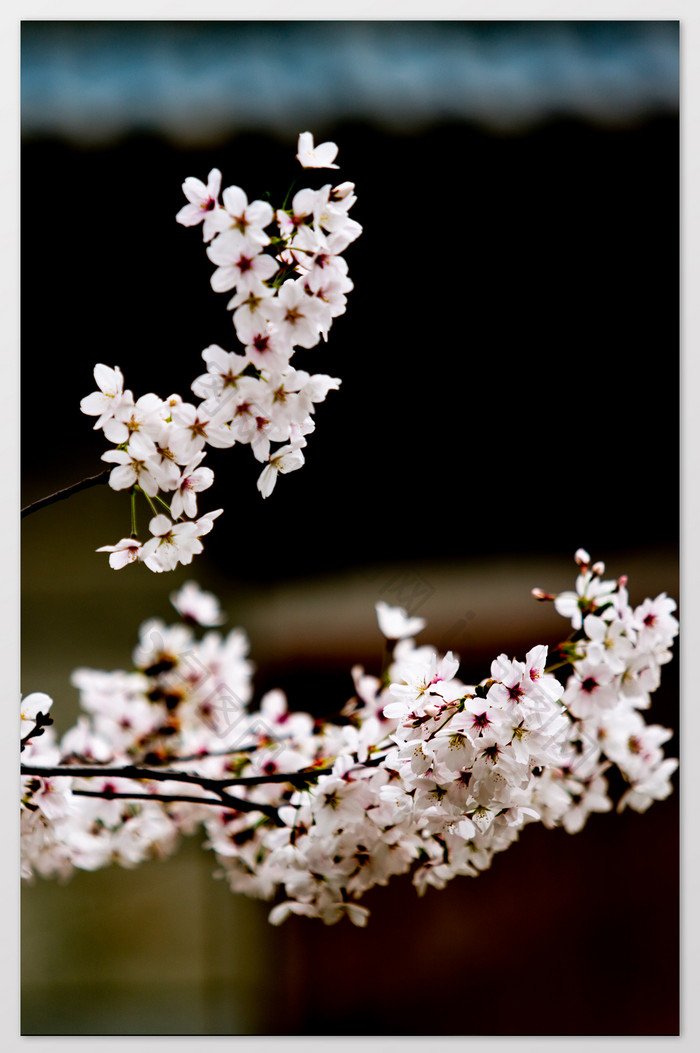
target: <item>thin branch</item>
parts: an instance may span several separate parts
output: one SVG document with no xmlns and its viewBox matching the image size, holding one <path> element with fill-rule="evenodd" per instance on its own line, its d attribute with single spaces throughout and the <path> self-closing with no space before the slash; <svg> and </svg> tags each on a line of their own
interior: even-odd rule
<svg viewBox="0 0 700 1053">
<path fill-rule="evenodd" d="M 294 786 L 305 785 L 319 776 L 332 773 L 332 767 L 319 768 L 312 769 L 305 769 L 295 772 L 275 772 L 259 776 L 246 776 L 233 779 L 221 780 L 225 785 L 248 786 L 255 786 L 270 783 L 288 783 Z"/>
<path fill-rule="evenodd" d="M 128 800 L 142 800 L 155 801 L 163 803 L 180 803 L 209 804 L 223 808 L 228 807 L 219 799 L 183 795 L 181 796 L 174 796 L 162 794 L 115 792 L 107 790 L 103 791 L 77 790 L 72 791 L 74 796 L 94 797 L 109 800 L 119 799 Z"/>
<path fill-rule="evenodd" d="M 21 517 L 23 518 L 43 508 L 65 499 L 81 491 L 106 482 L 107 481 L 112 469 L 108 468 L 94 476 L 86 478 L 70 486 L 55 492 L 24 507 L 21 511 Z"/>
<path fill-rule="evenodd" d="M 236 783 L 237 779 L 225 780 L 218 780 L 185 772 L 166 772 L 129 765 L 119 768 L 109 768 L 102 766 L 67 765 L 54 767 L 21 764 L 21 774 L 26 776 L 83 778 L 84 777 L 110 777 L 152 781 L 172 781 L 196 785 L 217 794 L 223 804 L 233 810 L 245 812 L 260 812 L 268 816 L 278 825 L 283 825 L 275 808 L 266 804 L 235 797 L 227 792 L 225 787 Z"/>
<path fill-rule="evenodd" d="M 273 783 L 286 783 L 293 786 L 304 786 L 319 776 L 332 773 L 332 766 L 319 767 L 292 772 L 275 772 L 257 776 L 212 778 L 194 773 L 140 767 L 136 765 L 127 765 L 120 767 L 109 767 L 105 765 L 94 765 L 66 764 L 52 767 L 48 766 L 21 764 L 21 775 L 46 777 L 71 777 L 75 778 L 108 777 L 150 781 L 172 781 L 197 785 L 231 801 L 236 800 L 224 791 L 229 786 L 251 787 Z M 259 810 L 265 812 L 265 805 L 250 801 L 243 801 L 244 809 L 240 802 L 234 806 L 241 810 Z M 379 765 L 385 759 L 383 755 L 366 760 L 363 766 L 372 767 Z"/>
<path fill-rule="evenodd" d="M 199 751 L 185 755 L 172 755 L 161 757 L 152 755 L 148 761 L 149 767 L 160 765 L 168 765 L 201 761 L 214 757 L 223 757 L 252 752 L 259 749 L 259 743 L 255 742 L 247 746 L 227 748 L 216 750 Z M 101 765 L 105 769 L 114 766 L 115 762 L 113 758 L 103 761 L 72 752 L 63 756 L 59 763 L 63 766 L 80 764 L 94 766 Z M 274 744 L 286 741 L 283 739 L 273 739 Z M 136 766 L 140 762 L 134 762 Z"/>
<path fill-rule="evenodd" d="M 46 714 L 38 713 L 35 719 L 35 725 L 20 741 L 20 753 L 32 738 L 40 736 L 44 733 L 45 728 L 53 724 L 53 719 Z"/>
<path fill-rule="evenodd" d="M 288 783 L 294 786 L 304 787 L 310 781 L 322 775 L 332 774 L 333 769 L 332 765 L 310 769 L 305 769 L 295 772 L 276 772 L 259 776 L 250 776 L 221 780 L 222 784 L 241 786 L 254 786 L 269 783 Z M 359 767 L 375 767 L 381 764 L 387 754 L 383 754 L 358 763 Z"/>
<path fill-rule="evenodd" d="M 120 767 L 111 767 L 103 765 L 84 765 L 74 764 L 54 766 L 27 765 L 23 764 L 20 769 L 23 775 L 37 775 L 45 777 L 109 777 L 156 781 L 173 781 L 198 785 L 218 793 L 228 786 L 254 786 L 269 783 L 289 782 L 293 785 L 300 783 L 304 784 L 321 774 L 327 774 L 332 771 L 332 767 L 318 768 L 286 773 L 277 772 L 259 776 L 241 777 L 211 778 L 191 772 L 185 772 L 147 768 L 134 765 L 127 765 Z"/>
</svg>

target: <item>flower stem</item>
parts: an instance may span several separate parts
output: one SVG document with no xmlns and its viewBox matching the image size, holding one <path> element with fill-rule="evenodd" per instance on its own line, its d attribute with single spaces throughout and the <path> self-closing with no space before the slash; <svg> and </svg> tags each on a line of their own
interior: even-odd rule
<svg viewBox="0 0 700 1053">
<path fill-rule="evenodd" d="M 143 495 L 146 499 L 152 511 L 154 516 L 158 515 L 158 512 L 150 496 L 137 484 L 135 488 L 139 490 Z"/>
<path fill-rule="evenodd" d="M 298 180 L 296 177 L 292 182 L 288 190 L 282 205 L 281 211 L 284 211 L 286 209 L 288 201 L 291 195 L 292 191 Z"/>
<path fill-rule="evenodd" d="M 155 500 L 165 508 L 171 518 L 174 518 L 171 511 L 170 505 L 165 501 L 158 495 L 155 495 Z M 178 522 L 184 517 L 178 516 L 176 520 Z"/>
<path fill-rule="evenodd" d="M 544 673 L 549 674 L 556 670 L 572 664 L 570 660 L 567 659 L 562 661 L 549 665 L 544 668 Z"/>
<path fill-rule="evenodd" d="M 467 696 L 465 698 L 459 699 L 449 705 L 455 705 L 457 706 L 437 728 L 428 736 L 428 740 L 432 739 L 457 713 L 462 711 L 464 707 L 464 702 Z"/>
</svg>

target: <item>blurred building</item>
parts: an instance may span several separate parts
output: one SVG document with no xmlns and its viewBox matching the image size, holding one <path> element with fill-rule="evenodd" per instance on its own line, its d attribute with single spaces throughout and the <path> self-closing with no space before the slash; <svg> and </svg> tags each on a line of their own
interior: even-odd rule
<svg viewBox="0 0 700 1053">
<path fill-rule="evenodd" d="M 678 22 L 558 22 L 342 21 L 329 22 L 25 22 L 23 30 L 22 130 L 27 137 L 61 137 L 76 143 L 102 145 L 135 133 L 161 136 L 185 146 L 221 142 L 246 130 L 289 137 L 306 121 L 320 129 L 348 121 L 364 121 L 388 130 L 415 131 L 442 121 L 468 121 L 489 129 L 521 132 L 547 120 L 567 118 L 605 124 L 628 123 L 676 113 L 678 98 Z"/>
</svg>

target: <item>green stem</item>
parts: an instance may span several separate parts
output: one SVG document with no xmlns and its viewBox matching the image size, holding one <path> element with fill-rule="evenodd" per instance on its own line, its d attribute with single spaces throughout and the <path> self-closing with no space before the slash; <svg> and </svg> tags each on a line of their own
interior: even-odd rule
<svg viewBox="0 0 700 1053">
<path fill-rule="evenodd" d="M 137 487 L 146 499 L 154 515 L 154 516 L 158 515 L 158 511 L 155 506 L 151 498 L 141 487 Z"/>
<path fill-rule="evenodd" d="M 387 688 L 390 683 L 389 671 L 393 660 L 394 649 L 398 641 L 387 638 L 385 637 L 379 678 L 383 688 Z"/>
<path fill-rule="evenodd" d="M 169 504 L 162 499 L 159 495 L 155 495 L 155 500 L 159 502 L 168 512 L 171 518 L 173 518 L 171 510 Z M 182 519 L 182 515 L 175 520 L 178 522 Z"/>
<path fill-rule="evenodd" d="M 136 488 L 132 486 L 131 493 L 131 538 L 137 538 L 136 508 Z"/>
<path fill-rule="evenodd" d="M 288 201 L 294 187 L 299 180 L 295 178 L 292 182 L 288 190 L 283 203 L 281 211 L 283 211 L 286 209 Z"/>
<path fill-rule="evenodd" d="M 549 674 L 554 671 L 558 669 L 562 668 L 566 666 L 573 665 L 571 661 L 567 659 L 562 661 L 545 667 L 544 672 L 545 674 Z"/>
</svg>

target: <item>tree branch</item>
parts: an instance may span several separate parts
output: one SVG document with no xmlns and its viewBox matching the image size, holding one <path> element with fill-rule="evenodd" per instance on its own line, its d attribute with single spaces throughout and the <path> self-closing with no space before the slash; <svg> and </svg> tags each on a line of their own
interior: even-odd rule
<svg viewBox="0 0 700 1053">
<path fill-rule="evenodd" d="M 102 766 L 65 765 L 52 767 L 46 766 L 21 764 L 21 772 L 22 776 L 88 778 L 93 777 L 109 777 L 151 781 L 172 781 L 197 785 L 216 794 L 225 807 L 242 812 L 260 812 L 268 816 L 278 825 L 284 825 L 280 819 L 276 807 L 236 797 L 226 792 L 225 786 L 238 783 L 236 779 L 218 780 L 185 772 L 160 771 L 129 765 L 119 768 L 109 768 Z M 267 781 L 263 777 L 259 782 Z"/>
<path fill-rule="evenodd" d="M 332 767 L 321 767 L 293 772 L 276 772 L 265 775 L 216 779 L 189 772 L 167 771 L 130 765 L 115 767 L 100 765 L 65 764 L 57 766 L 46 766 L 21 764 L 22 776 L 87 778 L 94 777 L 106 777 L 161 782 L 170 781 L 199 786 L 217 795 L 219 800 L 215 801 L 210 798 L 168 797 L 151 794 L 131 794 L 112 791 L 91 791 L 73 790 L 76 794 L 111 798 L 142 799 L 218 804 L 240 812 L 262 812 L 278 825 L 283 825 L 275 806 L 236 797 L 227 792 L 226 787 L 232 786 L 251 787 L 273 783 L 284 783 L 296 787 L 303 787 L 318 777 L 332 772 Z M 374 767 L 381 763 L 383 756 L 367 759 L 363 766 Z"/>
<path fill-rule="evenodd" d="M 219 807 L 228 807 L 219 799 L 198 797 L 185 795 L 179 796 L 161 794 L 116 792 L 107 790 L 103 791 L 77 790 L 72 791 L 74 796 L 94 797 L 109 800 L 119 799 L 128 800 L 142 800 L 155 801 L 163 803 L 180 803 L 209 804 Z"/>
<path fill-rule="evenodd" d="M 217 792 L 231 785 L 251 786 L 273 782 L 308 782 L 309 778 L 330 772 L 331 768 L 308 770 L 290 773 L 274 773 L 267 775 L 247 777 L 232 777 L 216 779 L 190 772 L 185 772 L 147 768 L 134 765 L 127 765 L 120 767 L 111 767 L 104 765 L 84 765 L 74 764 L 54 766 L 29 765 L 23 764 L 20 769 L 23 775 L 36 775 L 48 777 L 60 776 L 75 777 L 109 777 L 156 781 L 174 781 L 198 785 Z"/>
<path fill-rule="evenodd" d="M 42 735 L 46 727 L 53 724 L 53 719 L 46 714 L 38 713 L 35 719 L 35 725 L 20 741 L 20 751 L 21 753 L 31 739 Z"/>
<path fill-rule="evenodd" d="M 58 491 L 36 501 L 22 508 L 21 513 L 21 519 L 41 509 L 73 495 L 81 491 L 106 482 L 111 472 L 112 468 L 108 468 L 94 476 L 85 478 L 79 482 Z"/>
</svg>

